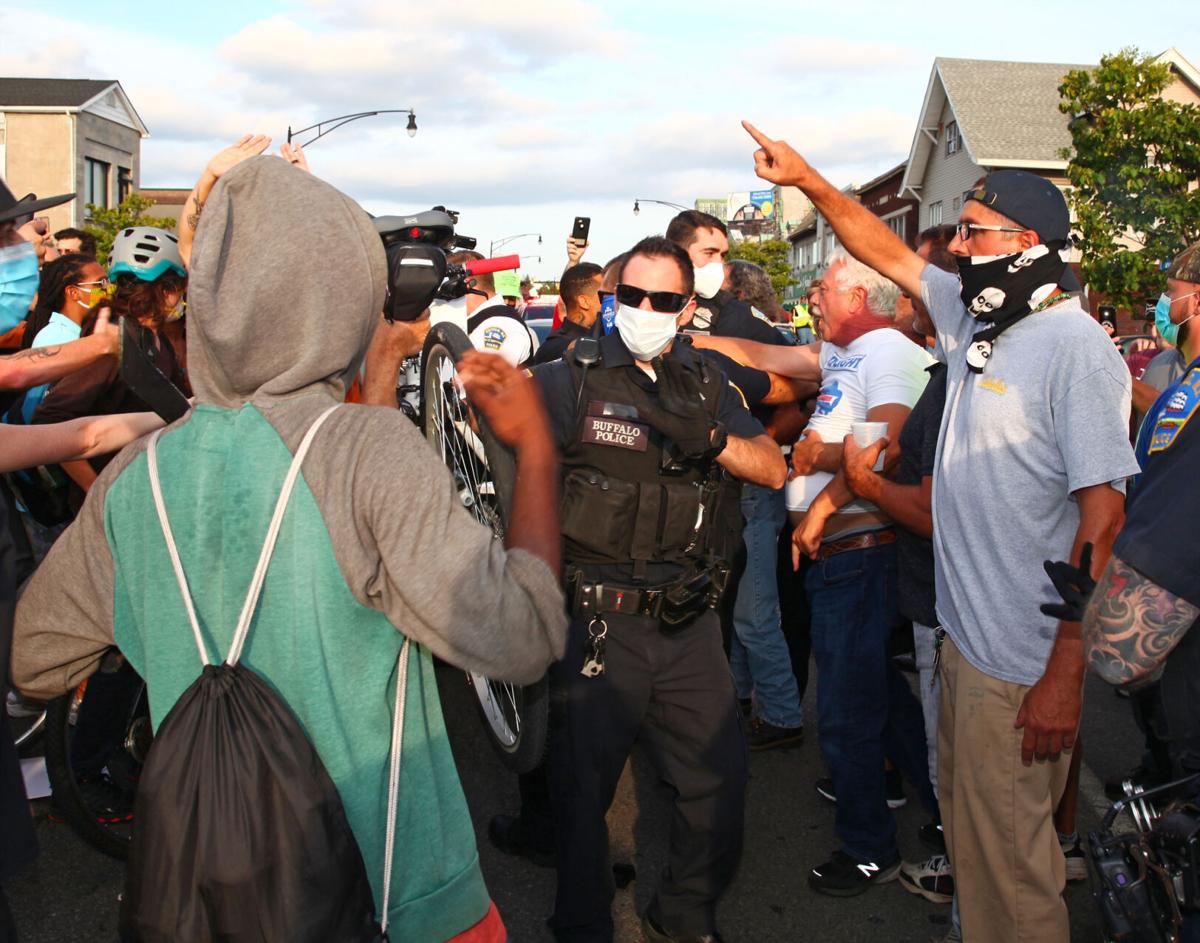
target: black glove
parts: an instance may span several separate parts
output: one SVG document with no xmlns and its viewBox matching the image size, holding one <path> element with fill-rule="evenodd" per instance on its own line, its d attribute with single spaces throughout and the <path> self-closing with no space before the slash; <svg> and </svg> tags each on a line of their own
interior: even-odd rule
<svg viewBox="0 0 1200 943">
<path fill-rule="evenodd" d="M 692 459 L 703 459 L 713 454 L 714 432 L 718 425 L 712 418 L 712 397 L 719 395 L 718 385 L 694 372 L 678 356 L 656 357 L 651 363 L 655 372 L 658 395 L 658 406 L 639 409 L 639 416 L 665 437 L 675 443 L 685 456 Z"/>
<path fill-rule="evenodd" d="M 1078 568 L 1065 561 L 1044 561 L 1044 568 L 1062 599 L 1062 603 L 1054 602 L 1041 604 L 1040 610 L 1043 614 L 1068 622 L 1082 621 L 1086 607 L 1097 582 L 1091 577 L 1091 567 L 1093 546 L 1090 542 L 1083 545 Z"/>
</svg>

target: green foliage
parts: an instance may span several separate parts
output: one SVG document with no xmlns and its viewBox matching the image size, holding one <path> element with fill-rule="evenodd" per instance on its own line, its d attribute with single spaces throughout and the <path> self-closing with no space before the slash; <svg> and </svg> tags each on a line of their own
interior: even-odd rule
<svg viewBox="0 0 1200 943">
<path fill-rule="evenodd" d="M 1071 117 L 1072 148 L 1061 153 L 1068 161 L 1067 174 L 1073 189 L 1068 196 L 1081 238 L 1083 272 L 1088 285 L 1108 295 L 1114 303 L 1140 314 L 1146 300 L 1158 295 L 1166 285 L 1160 265 L 1200 238 L 1200 190 L 1189 190 L 1189 184 L 1200 177 L 1200 109 L 1164 99 L 1161 94 L 1175 81 L 1170 68 L 1130 47 L 1113 55 L 1103 56 L 1098 69 L 1070 71 L 1060 86 L 1060 110 Z"/>
<path fill-rule="evenodd" d="M 761 242 L 746 239 L 736 243 L 732 243 L 728 255 L 729 260 L 744 260 L 763 268 L 769 275 L 776 295 L 781 299 L 790 285 L 795 284 L 789 258 L 790 246 L 785 240 L 769 240 Z"/>
<path fill-rule="evenodd" d="M 133 192 L 114 208 L 103 208 L 87 203 L 87 210 L 91 219 L 83 228 L 97 238 L 97 261 L 107 268 L 109 252 L 116 235 L 125 228 L 136 226 L 156 227 L 173 232 L 176 228 L 176 222 L 168 217 L 157 217 L 146 215 L 146 211 L 155 205 L 154 201 Z"/>
</svg>

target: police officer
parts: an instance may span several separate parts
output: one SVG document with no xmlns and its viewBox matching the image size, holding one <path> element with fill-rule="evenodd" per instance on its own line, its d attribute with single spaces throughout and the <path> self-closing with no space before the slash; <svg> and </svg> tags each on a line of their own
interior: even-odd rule
<svg viewBox="0 0 1200 943">
<path fill-rule="evenodd" d="M 547 764 L 557 837 L 558 890 L 551 926 L 561 941 L 612 941 L 613 879 L 608 857 L 605 817 L 633 742 L 641 737 L 661 777 L 672 785 L 675 806 L 668 863 L 642 926 L 649 939 L 658 941 L 715 939 L 715 904 L 732 877 L 741 854 L 746 747 L 715 612 L 723 576 L 720 520 L 737 495 L 720 484 L 725 474 L 779 488 L 787 475 L 783 457 L 718 370 L 675 333 L 694 313 L 693 272 L 687 254 L 667 239 L 652 236 L 634 247 L 620 271 L 615 332 L 598 341 L 597 362 L 577 344 L 573 356 L 535 369 L 563 457 L 563 525 L 565 573 L 572 618 L 566 657 L 551 670 L 553 714 Z"/>
<path fill-rule="evenodd" d="M 702 332 L 717 336 L 736 337 L 768 344 L 789 344 L 788 339 L 776 328 L 767 315 L 722 287 L 725 281 L 725 261 L 729 250 L 728 229 L 716 216 L 689 209 L 673 218 L 666 231 L 666 238 L 674 242 L 686 251 L 694 270 L 696 301 L 694 313 L 685 324 L 688 331 Z"/>
</svg>

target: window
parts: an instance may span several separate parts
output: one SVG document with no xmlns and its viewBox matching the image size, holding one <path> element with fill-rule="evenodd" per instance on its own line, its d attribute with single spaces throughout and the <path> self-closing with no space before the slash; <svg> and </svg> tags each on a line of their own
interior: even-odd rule
<svg viewBox="0 0 1200 943">
<path fill-rule="evenodd" d="M 827 259 L 832 255 L 837 245 L 835 233 L 831 230 L 825 234 L 825 247 L 824 258 Z"/>
<path fill-rule="evenodd" d="M 929 204 L 928 213 L 928 222 L 930 226 L 941 225 L 943 217 L 943 207 L 942 200 Z"/>
<path fill-rule="evenodd" d="M 956 196 L 952 201 L 952 212 L 957 216 L 961 209 L 961 202 L 960 198 Z"/>
<path fill-rule="evenodd" d="M 91 203 L 98 207 L 109 208 L 109 193 L 108 189 L 110 165 L 104 162 L 85 157 L 85 174 L 84 187 L 85 203 Z"/>
<path fill-rule="evenodd" d="M 906 241 L 906 213 L 892 217 L 887 221 L 889 227 L 902 241 Z"/>
<path fill-rule="evenodd" d="M 962 138 L 956 121 L 952 121 L 946 125 L 945 129 L 946 137 L 946 155 L 949 156 L 959 152 L 962 148 Z"/>
<path fill-rule="evenodd" d="M 130 168 L 118 167 L 118 202 L 122 202 L 132 194 L 133 188 L 133 180 Z"/>
</svg>

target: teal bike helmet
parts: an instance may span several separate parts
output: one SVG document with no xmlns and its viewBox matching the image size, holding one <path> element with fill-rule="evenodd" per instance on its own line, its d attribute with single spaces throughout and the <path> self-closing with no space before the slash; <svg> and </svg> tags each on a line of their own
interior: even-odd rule
<svg viewBox="0 0 1200 943">
<path fill-rule="evenodd" d="M 119 274 L 128 273 L 144 281 L 154 281 L 170 270 L 181 277 L 186 277 L 187 273 L 178 246 L 176 236 L 164 230 L 152 227 L 131 227 L 123 230 L 115 237 L 109 257 L 109 277 L 115 279 Z"/>
</svg>

